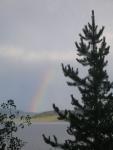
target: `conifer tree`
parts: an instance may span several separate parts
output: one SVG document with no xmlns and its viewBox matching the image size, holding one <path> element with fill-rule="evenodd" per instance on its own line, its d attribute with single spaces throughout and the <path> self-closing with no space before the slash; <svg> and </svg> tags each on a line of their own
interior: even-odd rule
<svg viewBox="0 0 113 150">
<path fill-rule="evenodd" d="M 80 100 L 75 98 L 74 95 L 71 95 L 72 103 L 74 110 L 65 110 L 64 112 L 60 111 L 58 107 L 54 103 L 53 106 L 54 110 L 59 115 L 58 119 L 63 120 L 69 122 L 69 127 L 67 127 L 67 132 L 72 138 L 65 140 L 64 143 L 60 143 L 60 142 L 56 136 L 53 136 L 53 139 L 44 135 L 43 136 L 44 141 L 54 147 L 59 147 L 65 150 L 113 150 L 113 95 L 112 91 L 113 87 L 113 82 L 110 82 L 109 77 L 107 73 L 106 66 L 108 62 L 106 58 L 109 52 L 109 47 L 106 43 L 106 39 L 103 35 L 104 27 L 98 30 L 98 25 L 95 24 L 95 20 L 94 11 L 92 11 L 91 23 L 88 23 L 83 29 L 83 33 L 79 34 L 80 38 L 80 42 L 74 42 L 77 50 L 78 58 L 76 59 L 83 67 L 87 67 L 87 75 L 81 79 L 78 68 L 75 69 L 69 65 L 65 66 L 62 63 L 62 69 L 65 76 L 72 80 L 66 83 L 70 86 L 77 87 L 81 95 L 81 104 Z"/>
</svg>

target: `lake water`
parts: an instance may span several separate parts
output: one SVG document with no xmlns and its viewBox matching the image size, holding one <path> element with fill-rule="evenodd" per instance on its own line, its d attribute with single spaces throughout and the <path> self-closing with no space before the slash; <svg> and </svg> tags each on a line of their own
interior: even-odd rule
<svg viewBox="0 0 113 150">
<path fill-rule="evenodd" d="M 68 125 L 68 124 L 61 122 L 63 123 L 58 123 L 60 122 L 56 123 L 41 123 L 33 124 L 29 127 L 25 127 L 23 130 L 19 131 L 19 136 L 20 136 L 25 140 L 23 141 L 29 142 L 24 146 L 23 150 L 55 150 L 55 148 L 53 148 L 44 142 L 42 136 L 43 133 L 48 136 L 50 135 L 52 137 L 53 134 L 55 134 L 57 138 L 58 136 L 58 141 L 63 142 L 65 138 L 66 140 L 68 137 L 68 133 L 67 135 L 66 129 Z M 58 149 L 57 147 L 56 150 Z"/>
</svg>

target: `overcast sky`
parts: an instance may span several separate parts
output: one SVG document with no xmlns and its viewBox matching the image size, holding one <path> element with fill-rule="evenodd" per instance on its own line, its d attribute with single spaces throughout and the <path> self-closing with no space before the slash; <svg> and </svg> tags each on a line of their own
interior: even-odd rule
<svg viewBox="0 0 113 150">
<path fill-rule="evenodd" d="M 56 103 L 61 108 L 70 108 L 70 101 L 71 103 L 70 94 L 74 93 L 75 96 L 79 96 L 76 90 L 66 86 L 67 79 L 63 75 L 61 68 L 61 63 L 68 64 L 66 63 L 74 64 L 74 67 L 79 67 L 75 60 L 76 56 L 76 49 L 74 45 L 74 41 L 79 40 L 78 34 L 79 34 L 86 23 L 91 21 L 91 10 L 94 9 L 95 10 L 96 22 L 100 28 L 103 24 L 106 27 L 104 33 L 105 37 L 106 35 L 107 42 L 111 47 L 109 57 L 109 64 L 108 71 L 110 74 L 110 79 L 113 80 L 112 71 L 113 43 L 113 0 L 47 0 L 0 0 L 0 102 L 6 101 L 8 99 L 14 99 L 19 109 L 26 111 L 33 111 L 40 112 L 52 109 L 52 103 Z"/>
</svg>

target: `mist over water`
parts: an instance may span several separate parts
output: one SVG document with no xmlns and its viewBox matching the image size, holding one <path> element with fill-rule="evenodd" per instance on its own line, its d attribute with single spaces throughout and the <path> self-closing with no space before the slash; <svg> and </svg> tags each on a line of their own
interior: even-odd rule
<svg viewBox="0 0 113 150">
<path fill-rule="evenodd" d="M 39 123 L 33 124 L 29 127 L 25 127 L 24 129 L 19 131 L 19 133 L 18 133 L 21 138 L 22 139 L 27 142 L 28 142 L 23 148 L 22 150 L 51 150 L 55 149 L 48 145 L 43 141 L 42 135 L 43 133 L 47 136 L 49 136 L 49 134 L 52 138 L 52 135 L 56 135 L 57 138 L 58 136 L 58 141 L 61 143 L 63 143 L 64 139 L 67 139 L 69 135 L 67 134 L 66 129 L 68 125 L 68 124 L 63 122 L 59 123 L 59 122 L 57 123 Z M 57 148 L 56 148 L 57 150 L 59 149 Z"/>
</svg>

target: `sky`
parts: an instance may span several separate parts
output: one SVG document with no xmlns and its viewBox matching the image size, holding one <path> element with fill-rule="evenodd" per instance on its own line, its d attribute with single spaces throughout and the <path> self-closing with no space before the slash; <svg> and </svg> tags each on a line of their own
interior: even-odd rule
<svg viewBox="0 0 113 150">
<path fill-rule="evenodd" d="M 61 109 L 67 108 L 67 109 L 71 108 L 71 100 L 70 95 L 74 94 L 75 97 L 79 97 L 79 93 L 76 89 L 67 86 L 66 82 L 68 79 L 64 77 L 61 67 L 61 63 L 68 64 L 72 64 L 75 68 L 79 66 L 76 61 L 76 49 L 74 43 L 75 41 L 79 41 L 79 37 L 78 34 L 81 33 L 82 29 L 87 23 L 91 21 L 91 12 L 94 8 L 95 13 L 96 21 L 100 28 L 104 25 L 106 27 L 104 31 L 104 35 L 106 36 L 107 43 L 111 46 L 109 55 L 107 59 L 109 60 L 108 72 L 111 80 L 113 80 L 113 72 L 112 68 L 113 62 L 112 63 L 113 51 L 113 1 L 111 0 L 44 0 L 0 0 L 0 103 L 7 101 L 9 99 L 13 99 L 20 110 L 34 112 L 41 112 L 49 110 L 52 110 L 52 104 L 55 103 Z M 81 67 L 79 70 L 82 75 L 84 74 L 84 70 Z"/>
</svg>

